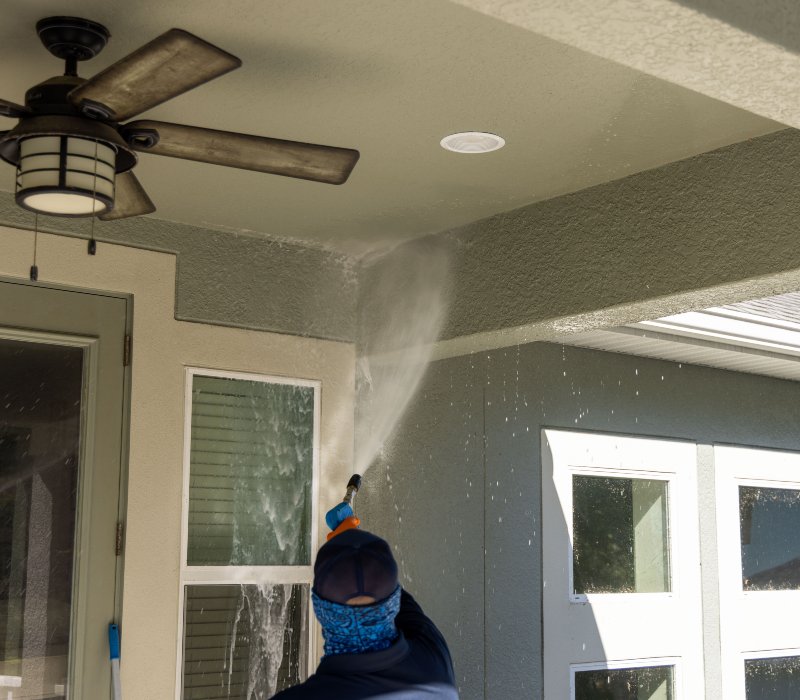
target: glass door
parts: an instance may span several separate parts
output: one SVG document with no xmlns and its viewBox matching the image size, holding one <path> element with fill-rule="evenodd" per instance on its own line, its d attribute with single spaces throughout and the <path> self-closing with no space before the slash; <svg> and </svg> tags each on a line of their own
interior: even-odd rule
<svg viewBox="0 0 800 700">
<path fill-rule="evenodd" d="M 692 443 L 545 429 L 543 433 L 543 549 L 544 700 L 700 700 L 703 696 L 702 610 L 698 593 L 700 588 L 696 490 L 696 447 Z"/>
<path fill-rule="evenodd" d="M 723 694 L 726 700 L 791 700 L 800 697 L 800 454 L 770 450 L 719 446 L 715 450 L 717 493 L 717 520 L 720 568 L 720 610 L 723 665 Z"/>
<path fill-rule="evenodd" d="M 4 652 L 0 667 L 0 685 L 9 688 L 12 697 L 37 698 L 64 696 L 67 686 L 76 503 L 81 409 L 83 348 L 0 338 L 0 370 L 2 398 L 0 402 L 0 594 L 0 643 Z"/>
<path fill-rule="evenodd" d="M 115 619 L 119 561 L 116 554 L 124 386 L 123 347 L 127 317 L 127 300 L 0 281 L 0 696 L 2 700 L 109 697 L 109 666 L 105 632 L 108 624 Z"/>
</svg>

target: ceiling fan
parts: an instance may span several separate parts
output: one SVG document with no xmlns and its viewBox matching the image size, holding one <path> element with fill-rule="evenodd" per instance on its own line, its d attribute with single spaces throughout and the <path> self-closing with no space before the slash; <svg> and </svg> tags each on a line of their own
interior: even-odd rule
<svg viewBox="0 0 800 700">
<path fill-rule="evenodd" d="M 40 20 L 35 27 L 43 44 L 52 54 L 66 62 L 65 73 L 28 89 L 24 106 L 0 99 L 0 115 L 20 119 L 13 129 L 0 133 L 0 157 L 17 167 L 16 200 L 20 206 L 41 213 L 60 216 L 97 216 L 106 221 L 151 213 L 156 209 L 132 171 L 137 161 L 137 151 L 334 184 L 345 183 L 360 156 L 357 150 L 256 136 L 149 120 L 126 120 L 241 66 L 240 59 L 181 29 L 171 29 L 87 80 L 77 75 L 77 62 L 93 58 L 105 47 L 110 35 L 105 27 L 93 21 L 71 17 L 51 17 Z"/>
</svg>

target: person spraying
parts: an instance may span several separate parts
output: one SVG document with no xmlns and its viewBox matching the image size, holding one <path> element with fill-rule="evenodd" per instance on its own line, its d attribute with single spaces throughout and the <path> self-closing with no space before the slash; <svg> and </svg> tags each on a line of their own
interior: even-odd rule
<svg viewBox="0 0 800 700">
<path fill-rule="evenodd" d="M 355 474 L 348 483 L 346 497 L 326 514 L 326 521 L 331 531 L 315 560 L 312 599 L 315 614 L 321 625 L 324 639 L 324 654 L 316 671 L 303 683 L 279 692 L 272 700 L 367 700 L 371 698 L 385 700 L 458 699 L 450 653 L 444 637 L 410 594 L 398 582 L 398 568 L 388 542 L 359 528 L 360 522 L 352 508 L 353 499 L 361 485 L 361 477 Z"/>
</svg>

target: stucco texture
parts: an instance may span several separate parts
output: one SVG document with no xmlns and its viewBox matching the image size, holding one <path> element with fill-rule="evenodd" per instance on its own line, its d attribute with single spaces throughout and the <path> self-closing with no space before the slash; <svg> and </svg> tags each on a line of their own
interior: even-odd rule
<svg viewBox="0 0 800 700">
<path fill-rule="evenodd" d="M 224 326 L 242 327 L 324 339 L 350 341 L 354 336 L 356 282 L 352 262 L 347 256 L 297 244 L 227 232 L 215 231 L 148 217 L 139 217 L 113 222 L 96 221 L 94 232 L 99 243 L 97 259 L 102 259 L 102 242 L 112 242 L 151 250 L 173 252 L 177 257 L 177 276 L 174 315 L 177 319 Z M 25 229 L 34 229 L 34 214 L 16 206 L 12 194 L 0 192 L 0 224 Z M 39 216 L 39 230 L 88 238 L 92 225 L 88 219 L 70 219 Z"/>
<path fill-rule="evenodd" d="M 122 683 L 128 700 L 176 698 L 176 686 L 180 681 L 179 647 L 181 636 L 180 609 L 186 367 L 199 367 L 320 381 L 320 477 L 317 492 L 322 503 L 334 502 L 350 473 L 352 462 L 354 355 L 352 344 L 178 321 L 174 319 L 175 256 L 118 245 L 100 244 L 97 256 L 87 256 L 84 241 L 64 236 L 40 234 L 38 248 L 40 284 L 104 290 L 133 296 L 133 346 L 130 385 L 130 425 L 122 609 Z M 1 228 L 4 255 L 0 259 L 0 275 L 26 282 L 31 259 L 32 239 L 30 232 Z M 321 517 L 316 524 L 320 542 L 327 530 Z"/>
<path fill-rule="evenodd" d="M 779 0 L 754 3 L 747 0 L 601 0 L 452 0 L 457 3 L 531 31 L 794 127 L 800 127 L 800 98 L 796 91 L 785 88 L 794 82 L 800 66 L 800 56 L 796 53 L 800 10 L 796 4 Z"/>
<path fill-rule="evenodd" d="M 407 584 L 441 628 L 452 649 L 463 700 L 542 698 L 542 628 L 541 429 L 547 427 L 683 439 L 706 444 L 727 443 L 800 450 L 800 387 L 794 382 L 545 343 L 537 343 L 439 361 L 432 365 L 417 398 L 382 457 L 366 474 L 359 510 L 366 526 L 392 540 Z M 701 527 L 713 530 L 713 495 L 700 493 Z M 704 618 L 706 640 L 718 637 L 718 618 L 709 612 Z M 704 590 L 704 609 L 713 610 L 716 591 Z M 719 666 L 708 660 L 708 680 L 719 682 Z M 713 488 L 713 481 L 703 476 L 700 489 Z M 713 545 L 713 532 L 703 535 Z M 703 552 L 713 558 L 713 546 Z"/>
<path fill-rule="evenodd" d="M 572 194 L 501 214 L 468 226 L 407 244 L 424 250 L 427 245 L 447 250 L 450 258 L 449 313 L 440 338 L 462 344 L 458 352 L 555 337 L 556 333 L 632 322 L 683 311 L 793 291 L 800 287 L 800 237 L 795 226 L 800 212 L 800 177 L 796 166 L 800 159 L 800 132 L 785 130 Z M 393 252 L 363 266 L 359 304 L 366 336 L 371 322 L 383 317 L 372 291 L 392 261 Z M 471 348 L 464 339 L 485 334 Z"/>
</svg>

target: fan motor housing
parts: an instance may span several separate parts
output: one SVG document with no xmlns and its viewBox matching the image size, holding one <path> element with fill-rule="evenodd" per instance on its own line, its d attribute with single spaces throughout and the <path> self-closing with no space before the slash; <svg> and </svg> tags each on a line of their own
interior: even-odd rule
<svg viewBox="0 0 800 700">
<path fill-rule="evenodd" d="M 28 89 L 25 95 L 25 105 L 36 114 L 54 115 L 58 114 L 69 115 L 79 115 L 81 111 L 67 100 L 68 94 L 76 87 L 86 82 L 85 79 L 75 76 L 64 75 L 51 78 Z"/>
<path fill-rule="evenodd" d="M 101 24 L 81 18 L 62 16 L 57 16 L 40 19 L 37 23 L 36 31 L 45 48 L 52 54 L 60 59 L 67 60 L 81 61 L 90 59 L 97 55 L 105 47 L 110 35 L 108 29 Z"/>
</svg>

